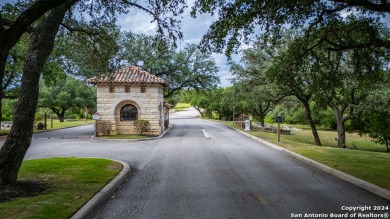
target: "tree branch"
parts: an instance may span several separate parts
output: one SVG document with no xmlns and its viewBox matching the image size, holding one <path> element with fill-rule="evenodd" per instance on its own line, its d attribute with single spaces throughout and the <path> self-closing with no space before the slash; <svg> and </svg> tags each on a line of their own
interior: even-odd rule
<svg viewBox="0 0 390 219">
<path fill-rule="evenodd" d="M 373 3 L 373 1 L 361 0 L 329 0 L 336 3 L 340 3 L 346 5 L 350 7 L 361 7 L 371 11 L 378 12 L 386 12 L 390 13 L 390 3 L 389 3 L 385 0 L 381 0 L 381 3 Z"/>
<path fill-rule="evenodd" d="M 50 10 L 64 3 L 78 1 L 76 0 L 39 0 L 34 2 L 34 3 L 18 16 L 18 17 L 13 23 L 9 25 L 9 28 L 4 31 L 5 32 L 0 34 L 4 34 L 4 40 L 1 44 L 2 49 L 7 50 L 11 49 L 19 40 L 22 34 L 26 32 L 32 24 Z M 4 18 L 1 19 L 4 20 Z"/>
<path fill-rule="evenodd" d="M 79 28 L 71 27 L 68 25 L 64 23 L 62 23 L 61 26 L 62 26 L 66 29 L 71 32 L 80 32 L 84 33 L 88 35 L 92 35 L 94 36 L 99 34 L 99 32 L 92 32 L 85 29 Z"/>
</svg>

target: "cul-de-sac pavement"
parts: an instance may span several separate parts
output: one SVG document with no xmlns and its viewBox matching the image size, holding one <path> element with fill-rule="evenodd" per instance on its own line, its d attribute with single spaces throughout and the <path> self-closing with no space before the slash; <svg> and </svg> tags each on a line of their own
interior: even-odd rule
<svg viewBox="0 0 390 219">
<path fill-rule="evenodd" d="M 288 218 L 310 214 L 317 214 L 317 216 L 341 216 L 355 212 L 347 211 L 347 207 L 372 206 L 388 206 L 385 200 L 296 159 L 258 142 L 222 125 L 208 121 L 195 119 L 193 110 L 188 110 L 181 113 L 172 114 L 170 123 L 174 126 L 163 138 L 147 141 L 98 141 L 90 138 L 94 132 L 94 127 L 91 125 L 43 133 L 35 134 L 32 144 L 24 159 L 34 159 L 46 157 L 63 157 L 67 156 L 84 157 L 99 157 L 120 160 L 128 163 L 134 169 L 123 184 L 110 198 L 89 217 L 94 218 Z M 203 129 L 210 138 L 205 138 Z"/>
</svg>

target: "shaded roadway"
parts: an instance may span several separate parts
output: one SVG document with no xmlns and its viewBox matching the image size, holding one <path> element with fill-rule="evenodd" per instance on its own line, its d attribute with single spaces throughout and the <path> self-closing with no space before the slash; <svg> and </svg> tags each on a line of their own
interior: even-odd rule
<svg viewBox="0 0 390 219">
<path fill-rule="evenodd" d="M 297 214 L 313 213 L 320 214 L 343 213 L 355 213 L 342 210 L 342 206 L 389 206 L 385 201 L 363 190 L 299 161 L 219 124 L 201 120 L 187 119 L 177 115 L 177 119 L 172 118 L 173 129 L 162 139 L 138 142 L 107 142 L 92 140 L 86 138 L 52 139 L 36 138 L 26 155 L 27 159 L 58 156 L 105 157 L 125 161 L 135 168 L 133 173 L 108 201 L 91 216 L 91 218 L 289 218 Z M 201 130 L 204 129 L 211 138 L 207 140 Z M 93 133 L 93 126 L 84 126 L 85 129 L 91 128 Z"/>
<path fill-rule="evenodd" d="M 58 130 L 50 131 L 44 131 L 39 133 L 33 134 L 33 139 L 61 139 L 82 138 L 88 138 L 86 139 L 92 138 L 90 137 L 94 135 L 94 124 L 90 124 L 88 125 L 84 125 L 71 128 L 66 128 Z"/>
</svg>

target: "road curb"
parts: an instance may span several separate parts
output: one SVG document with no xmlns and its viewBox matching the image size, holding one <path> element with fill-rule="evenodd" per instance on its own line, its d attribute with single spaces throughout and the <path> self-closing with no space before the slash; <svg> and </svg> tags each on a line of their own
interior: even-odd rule
<svg viewBox="0 0 390 219">
<path fill-rule="evenodd" d="M 295 158 L 304 162 L 325 172 L 341 179 L 358 187 L 374 194 L 385 199 L 385 200 L 390 201 L 390 191 L 380 187 L 358 178 L 330 167 L 318 162 L 303 156 L 288 150 L 282 147 L 269 142 L 240 130 L 221 123 L 215 122 L 221 124 L 242 134 L 264 144 L 274 149 L 284 153 Z M 205 120 L 208 121 L 210 120 Z M 213 122 L 215 121 L 210 121 Z"/>
<path fill-rule="evenodd" d="M 70 218 L 73 219 L 79 219 L 84 218 L 88 215 L 92 213 L 95 209 L 97 207 L 102 203 L 108 199 L 111 195 L 123 182 L 131 171 L 131 170 L 128 164 L 122 161 L 109 159 L 118 162 L 122 164 L 123 168 L 121 172 L 116 176 L 102 189 L 94 196 L 81 208 Z"/>
<path fill-rule="evenodd" d="M 141 139 L 107 139 L 97 138 L 95 135 L 90 138 L 93 140 L 100 141 L 104 141 L 111 142 L 109 141 L 123 142 L 127 142 L 144 141 L 148 141 L 153 140 L 160 139 L 166 135 L 166 133 L 167 133 L 172 129 L 173 125 L 169 125 L 169 126 L 160 136 L 147 138 Z"/>
</svg>

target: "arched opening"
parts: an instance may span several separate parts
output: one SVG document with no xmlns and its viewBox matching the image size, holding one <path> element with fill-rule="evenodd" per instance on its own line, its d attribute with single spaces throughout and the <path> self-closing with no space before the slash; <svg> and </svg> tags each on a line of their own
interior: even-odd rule
<svg viewBox="0 0 390 219">
<path fill-rule="evenodd" d="M 120 111 L 120 120 L 123 121 L 133 121 L 138 119 L 138 112 L 137 108 L 133 105 L 131 104 L 127 104 L 122 107 Z"/>
</svg>

